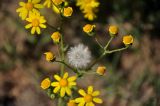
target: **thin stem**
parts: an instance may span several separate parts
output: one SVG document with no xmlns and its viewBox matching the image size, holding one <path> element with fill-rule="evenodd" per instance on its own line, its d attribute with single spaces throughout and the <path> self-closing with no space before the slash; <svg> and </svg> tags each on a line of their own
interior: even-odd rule
<svg viewBox="0 0 160 106">
<path fill-rule="evenodd" d="M 61 35 L 60 47 L 61 53 L 61 61 L 64 62 L 65 61 L 64 58 L 64 47 L 63 40 L 63 36 Z M 63 75 L 64 71 L 64 67 L 65 69 L 64 64 L 62 64 L 61 67 L 61 75 Z"/>
<path fill-rule="evenodd" d="M 72 70 L 76 73 L 78 73 L 78 71 L 63 61 L 59 61 L 57 60 L 53 62 L 57 62 L 62 64 L 66 66 Z"/>
<path fill-rule="evenodd" d="M 104 50 L 108 50 L 106 49 L 110 46 L 109 45 L 113 39 L 115 37 L 111 37 L 108 42 L 104 48 Z"/>
<path fill-rule="evenodd" d="M 103 47 L 100 42 L 99 42 L 97 38 L 95 38 L 95 40 L 100 47 L 101 48 L 103 49 Z"/>
<path fill-rule="evenodd" d="M 47 26 L 48 26 L 54 30 L 57 31 L 59 30 L 55 27 L 47 23 L 46 22 Z"/>
<path fill-rule="evenodd" d="M 106 52 L 107 54 L 111 54 L 112 53 L 121 51 L 126 49 L 130 46 L 128 46 L 118 49 L 107 51 Z"/>
<path fill-rule="evenodd" d="M 106 52 L 103 52 L 103 54 L 100 54 L 102 55 L 98 57 L 86 70 L 87 71 L 88 71 L 100 60 L 106 55 Z"/>
<path fill-rule="evenodd" d="M 107 54 L 106 50 L 113 39 L 115 37 L 111 37 L 106 45 L 103 49 L 105 51 L 91 64 L 87 69 L 86 67 L 86 71 L 88 71 L 99 61 Z"/>
</svg>

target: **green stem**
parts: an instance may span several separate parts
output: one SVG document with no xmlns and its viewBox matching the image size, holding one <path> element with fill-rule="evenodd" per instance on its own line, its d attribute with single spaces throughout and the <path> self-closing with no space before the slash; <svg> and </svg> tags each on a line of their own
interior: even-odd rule
<svg viewBox="0 0 160 106">
<path fill-rule="evenodd" d="M 113 39 L 115 37 L 111 37 L 106 45 L 103 49 L 105 51 L 91 64 L 87 69 L 86 67 L 86 71 L 88 71 L 99 61 L 107 54 L 106 50 L 109 46 L 109 45 Z"/>
<path fill-rule="evenodd" d="M 61 61 L 55 60 L 57 61 L 53 61 L 56 62 L 60 63 L 66 66 L 70 69 L 74 71 L 76 73 L 80 73 L 78 71 L 63 61 Z"/>
<path fill-rule="evenodd" d="M 63 106 L 63 99 L 60 97 L 58 100 L 58 106 Z"/>
<path fill-rule="evenodd" d="M 101 48 L 103 49 L 103 47 L 100 42 L 99 42 L 97 38 L 95 38 L 95 40 L 100 47 Z"/>
<path fill-rule="evenodd" d="M 111 37 L 108 42 L 104 48 L 104 50 L 108 50 L 106 49 L 110 46 L 109 45 L 113 39 L 115 37 Z"/>
<path fill-rule="evenodd" d="M 54 30 L 57 31 L 59 30 L 55 27 L 47 23 L 46 22 L 47 26 L 48 26 Z"/>
<path fill-rule="evenodd" d="M 112 53 L 121 51 L 126 49 L 130 46 L 127 46 L 122 48 L 109 51 L 106 51 L 107 54 L 111 54 Z"/>
<path fill-rule="evenodd" d="M 61 61 L 64 62 L 65 61 L 64 58 L 64 48 L 63 39 L 63 35 L 61 35 L 60 47 L 61 53 Z M 64 68 L 65 68 L 63 63 L 62 65 L 61 63 L 61 75 L 65 74 L 64 73 Z"/>
<path fill-rule="evenodd" d="M 106 52 L 103 52 L 103 54 L 100 54 L 102 55 L 98 57 L 86 70 L 87 71 L 88 71 L 99 61 L 106 55 Z"/>
</svg>

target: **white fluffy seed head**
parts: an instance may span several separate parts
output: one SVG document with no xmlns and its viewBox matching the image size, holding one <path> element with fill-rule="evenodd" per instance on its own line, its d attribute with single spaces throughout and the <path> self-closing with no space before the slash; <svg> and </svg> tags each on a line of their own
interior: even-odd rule
<svg viewBox="0 0 160 106">
<path fill-rule="evenodd" d="M 74 47 L 71 47 L 67 54 L 69 63 L 76 68 L 82 69 L 87 67 L 88 65 L 91 61 L 91 53 L 88 48 L 89 47 L 87 47 L 82 44 L 80 44 Z"/>
</svg>

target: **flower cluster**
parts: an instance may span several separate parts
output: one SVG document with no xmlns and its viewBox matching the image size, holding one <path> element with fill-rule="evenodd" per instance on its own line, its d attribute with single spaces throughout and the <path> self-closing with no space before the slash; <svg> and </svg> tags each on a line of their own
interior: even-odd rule
<svg viewBox="0 0 160 106">
<path fill-rule="evenodd" d="M 77 78 L 77 76 L 73 76 L 69 77 L 67 71 L 61 78 L 58 74 L 54 75 L 54 79 L 57 81 L 52 81 L 48 78 L 46 78 L 43 80 L 42 80 L 41 84 L 41 88 L 47 91 L 53 90 L 52 91 L 50 95 L 52 94 L 53 96 L 53 94 L 58 97 L 59 96 L 61 97 L 70 96 L 72 95 L 72 91 L 74 87 L 77 83 L 75 82 Z M 70 106 L 75 106 L 76 104 L 82 106 L 94 106 L 94 102 L 95 103 L 101 104 L 103 101 L 99 98 L 96 97 L 100 95 L 100 92 L 98 91 L 93 91 L 93 86 L 89 86 L 87 92 L 86 92 L 82 89 L 80 89 L 78 90 L 79 94 L 83 97 L 78 97 L 74 99 L 68 101 L 67 105 Z"/>
<path fill-rule="evenodd" d="M 75 5 L 79 6 L 83 13 L 85 14 L 84 17 L 91 21 L 95 19 L 96 17 L 95 11 L 96 13 L 97 11 L 97 7 L 98 7 L 100 3 L 96 0 L 77 0 L 77 4 Z"/>
<path fill-rule="evenodd" d="M 31 28 L 31 32 L 32 36 L 34 34 L 41 34 L 41 30 L 42 28 L 45 29 L 47 28 L 46 24 L 47 22 L 44 16 L 40 14 L 40 11 L 39 10 L 44 8 L 45 7 L 51 8 L 49 7 L 53 6 L 54 10 L 58 12 L 56 13 L 61 13 L 62 16 L 66 17 L 70 17 L 72 15 L 73 11 L 72 7 L 66 6 L 68 5 L 64 5 L 62 4 L 66 2 L 63 0 L 45 0 L 43 4 L 42 5 L 42 0 L 29 0 L 26 2 L 21 2 L 19 3 L 20 7 L 15 11 L 19 13 L 19 17 L 23 20 L 25 20 L 27 23 L 28 24 L 24 27 L 27 29 Z"/>
<path fill-rule="evenodd" d="M 31 34 L 42 34 L 42 29 L 46 29 L 48 27 L 52 27 L 53 31 L 50 38 L 56 45 L 58 49 L 58 56 L 55 55 L 57 54 L 50 51 L 50 50 L 44 53 L 45 59 L 48 63 L 55 63 L 55 62 L 60 64 L 60 71 L 58 74 L 54 74 L 52 79 L 48 77 L 43 79 L 40 86 L 52 99 L 58 98 L 59 100 L 58 106 L 63 106 L 64 104 L 68 106 L 94 106 L 97 104 L 102 104 L 103 100 L 99 98 L 101 91 L 95 90 L 93 86 L 88 86 L 86 91 L 80 88 L 79 87 L 76 81 L 81 78 L 85 74 L 95 74 L 101 76 L 105 76 L 105 72 L 109 70 L 103 65 L 98 66 L 95 70 L 93 67 L 102 59 L 108 54 L 121 51 L 126 49 L 130 47 L 134 40 L 133 36 L 129 34 L 124 36 L 121 41 L 125 47 L 112 50 L 110 50 L 109 46 L 112 41 L 115 37 L 119 35 L 119 30 L 118 26 L 114 25 L 109 26 L 108 31 L 110 38 L 103 47 L 101 44 L 96 38 L 96 25 L 87 23 L 82 29 L 85 34 L 91 37 L 95 38 L 96 43 L 101 49 L 102 53 L 99 57 L 92 61 L 92 56 L 88 46 L 80 43 L 78 45 L 71 47 L 64 43 L 63 22 L 64 21 L 73 14 L 73 9 L 69 6 L 69 2 L 65 0 L 29 0 L 26 2 L 19 2 L 20 7 L 16 10 L 19 14 L 20 18 L 26 22 L 25 29 L 31 29 Z M 76 5 L 81 7 L 80 8 L 83 12 L 88 20 L 92 20 L 96 18 L 95 11 L 96 13 L 98 7 L 100 3 L 96 0 L 77 0 Z M 47 23 L 47 21 L 43 15 L 41 14 L 40 9 L 45 8 L 45 7 L 50 8 L 52 7 L 53 9 L 60 17 L 61 24 L 57 28 Z M 68 68 L 76 75 L 69 76 L 69 72 L 64 71 Z"/>
</svg>

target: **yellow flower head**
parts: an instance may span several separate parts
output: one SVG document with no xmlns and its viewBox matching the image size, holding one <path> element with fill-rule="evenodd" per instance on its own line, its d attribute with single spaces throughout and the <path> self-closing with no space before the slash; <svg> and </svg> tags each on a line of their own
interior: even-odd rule
<svg viewBox="0 0 160 106">
<path fill-rule="evenodd" d="M 15 11 L 18 12 L 20 17 L 23 19 L 21 20 L 25 20 L 30 12 L 34 12 L 34 11 L 38 12 L 37 8 L 38 9 L 43 8 L 43 5 L 41 4 L 39 4 L 41 0 L 28 0 L 28 2 L 19 2 L 19 5 L 22 6 Z"/>
<path fill-rule="evenodd" d="M 31 32 L 31 34 L 36 34 L 34 33 L 41 34 L 41 29 L 39 28 L 46 28 L 46 25 L 43 23 L 46 23 L 46 21 L 43 15 L 42 17 L 39 12 L 30 12 L 28 19 L 27 17 L 26 20 L 27 21 L 30 23 L 24 27 L 27 29 L 32 27 Z"/>
<path fill-rule="evenodd" d="M 73 11 L 72 7 L 66 7 L 65 9 L 64 7 L 63 14 L 66 18 L 67 17 L 71 16 L 73 12 Z"/>
<path fill-rule="evenodd" d="M 61 34 L 57 31 L 58 32 L 54 32 L 51 36 L 51 37 L 54 42 L 55 43 L 59 43 L 61 36 Z"/>
<path fill-rule="evenodd" d="M 41 88 L 45 90 L 46 88 L 47 90 L 50 86 L 51 82 L 49 78 L 45 78 L 41 83 Z"/>
<path fill-rule="evenodd" d="M 51 52 L 45 52 L 44 55 L 45 53 L 45 57 L 48 62 L 54 61 L 56 59 L 55 55 Z"/>
<path fill-rule="evenodd" d="M 76 100 L 69 100 L 69 103 L 68 101 L 67 106 L 77 106 L 76 102 L 74 101 Z"/>
<path fill-rule="evenodd" d="M 68 72 L 64 73 L 63 77 L 61 77 L 58 75 L 54 75 L 54 77 L 57 81 L 58 82 L 53 82 L 52 81 L 51 86 L 55 87 L 53 91 L 55 93 L 56 93 L 60 92 L 60 96 L 63 97 L 65 96 L 65 92 L 66 93 L 70 96 L 72 92 L 71 89 L 72 87 L 76 85 L 76 82 L 73 82 L 78 78 L 76 76 L 68 77 L 68 73 L 66 73 Z"/>
<path fill-rule="evenodd" d="M 52 4 L 53 6 L 52 1 L 53 0 L 44 0 L 46 1 L 42 4 L 48 8 L 52 7 L 51 6 Z"/>
<path fill-rule="evenodd" d="M 85 15 L 84 17 L 91 21 L 95 19 L 96 17 L 95 12 L 97 12 L 97 7 L 98 7 L 100 3 L 96 0 L 77 0 L 77 1 L 76 5 L 79 6 L 82 11 Z"/>
<path fill-rule="evenodd" d="M 106 67 L 104 66 L 99 66 L 96 71 L 96 73 L 100 75 L 104 75 L 106 71 Z"/>
<path fill-rule="evenodd" d="M 109 26 L 109 32 L 111 35 L 115 35 L 118 34 L 118 30 L 119 30 L 117 26 L 113 25 Z"/>
<path fill-rule="evenodd" d="M 132 35 L 127 35 L 123 37 L 123 42 L 125 45 L 129 45 L 133 43 L 134 40 Z"/>
<path fill-rule="evenodd" d="M 83 31 L 86 33 L 90 33 L 93 32 L 93 31 L 96 26 L 95 25 L 87 24 L 83 27 Z"/>
<path fill-rule="evenodd" d="M 95 97 L 101 94 L 100 93 L 99 91 L 93 91 L 93 86 L 89 86 L 88 89 L 88 91 L 86 92 L 82 89 L 79 90 L 79 94 L 83 96 L 75 99 L 76 103 L 77 103 L 81 106 L 85 106 L 83 105 L 88 106 L 94 106 L 94 102 L 100 104 L 104 101 L 100 100 L 102 99 Z"/>
<path fill-rule="evenodd" d="M 63 3 L 64 0 L 52 0 L 55 5 L 59 5 Z"/>
</svg>

